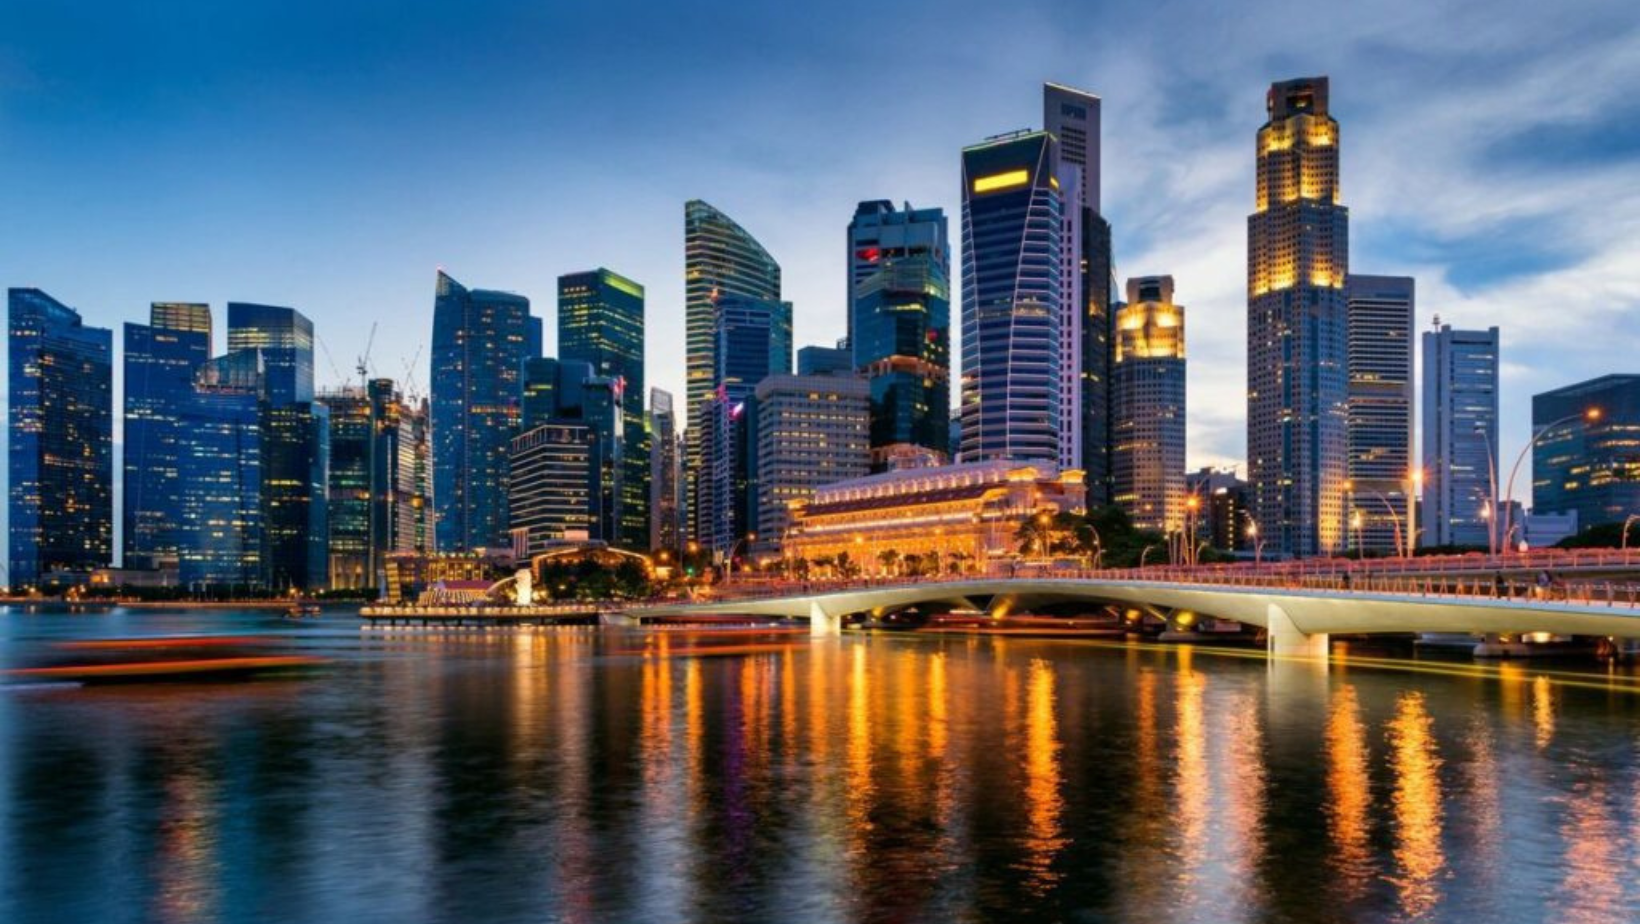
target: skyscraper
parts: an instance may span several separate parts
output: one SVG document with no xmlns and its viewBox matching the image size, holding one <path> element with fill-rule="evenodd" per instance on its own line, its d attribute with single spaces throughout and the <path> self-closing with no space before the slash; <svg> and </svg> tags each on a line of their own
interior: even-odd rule
<svg viewBox="0 0 1640 924">
<path fill-rule="evenodd" d="M 1306 557 L 1339 549 L 1343 531 L 1343 490 L 1346 479 L 1347 313 L 1344 286 L 1348 271 L 1348 211 L 1340 202 L 1338 167 L 1339 125 L 1329 114 L 1327 78 L 1317 77 L 1274 83 L 1267 96 L 1268 120 L 1257 133 L 1256 210 L 1248 219 L 1248 456 L 1253 518 L 1271 553 Z"/>
<path fill-rule="evenodd" d="M 9 393 L 9 585 L 15 587 L 35 585 L 51 571 L 87 571 L 110 564 L 112 552 L 112 331 L 84 326 L 79 314 L 36 288 L 13 288 L 8 291 Z"/>
<path fill-rule="evenodd" d="M 1021 132 L 989 140 L 963 150 L 963 329 L 961 393 L 962 460 L 968 462 L 1002 459 L 1058 460 L 1062 422 L 1060 370 L 1063 229 L 1059 183 L 1056 175 L 1057 141 L 1047 132 Z"/>
<path fill-rule="evenodd" d="M 588 425 L 564 420 L 532 428 L 511 440 L 508 501 L 514 553 L 523 556 L 539 554 L 555 543 L 594 539 L 595 437 Z"/>
<path fill-rule="evenodd" d="M 646 510 L 649 488 L 649 434 L 644 411 L 644 287 L 609 270 L 601 269 L 562 276 L 558 279 L 558 357 L 567 362 L 586 362 L 596 375 L 612 381 L 622 408 L 624 453 L 621 486 L 621 522 L 612 542 L 630 549 L 647 549 L 650 525 Z"/>
<path fill-rule="evenodd" d="M 329 477 L 329 567 L 331 588 L 359 588 L 377 586 L 387 553 L 422 550 L 425 543 L 425 481 L 418 481 L 418 467 L 425 478 L 424 443 L 418 442 L 416 408 L 408 407 L 390 379 L 373 379 L 364 387 L 348 386 L 319 396 L 329 412 L 330 442 Z"/>
<path fill-rule="evenodd" d="M 1185 528 L 1186 387 L 1184 307 L 1173 302 L 1174 282 L 1171 276 L 1149 276 L 1127 280 L 1127 303 L 1117 312 L 1114 361 L 1112 365 L 1112 441 L 1113 498 L 1140 528 L 1173 533 Z"/>
<path fill-rule="evenodd" d="M 1640 511 L 1640 399 L 1640 374 L 1603 376 L 1533 396 L 1533 431 L 1544 430 L 1533 452 L 1533 515 L 1576 512 L 1580 529 L 1602 524 L 1623 522 Z"/>
<path fill-rule="evenodd" d="M 1456 330 L 1445 324 L 1423 334 L 1423 446 L 1422 469 L 1425 478 L 1421 511 L 1422 534 L 1417 545 L 1491 547 L 1490 500 L 1494 495 L 1498 463 L 1499 329 L 1495 327 L 1484 330 Z"/>
<path fill-rule="evenodd" d="M 464 551 L 505 547 L 509 540 L 506 498 L 508 451 L 519 421 L 522 369 L 528 347 L 529 301 L 520 295 L 486 290 L 468 290 L 442 271 L 437 276 L 434 316 L 431 399 L 436 543 L 439 551 Z"/>
<path fill-rule="evenodd" d="M 314 334 L 312 322 L 300 312 L 292 308 L 231 302 L 227 305 L 228 323 L 228 348 L 230 353 L 250 349 L 260 349 L 263 358 L 266 400 L 275 405 L 310 402 L 314 399 Z"/>
<path fill-rule="evenodd" d="M 194 396 L 194 374 L 210 359 L 211 319 L 207 304 L 153 303 L 148 325 L 126 324 L 124 328 L 124 433 L 122 512 L 122 560 L 125 567 L 157 568 L 161 560 L 177 558 L 184 538 L 181 531 L 182 493 L 180 448 L 185 418 Z"/>
<path fill-rule="evenodd" d="M 210 360 L 196 371 L 193 394 L 179 431 L 179 462 L 181 497 L 179 568 L 182 585 L 194 591 L 218 590 L 244 592 L 269 586 L 265 565 L 263 434 L 264 401 L 262 352 L 251 348 Z"/>
<path fill-rule="evenodd" d="M 851 338 L 855 369 L 870 381 L 873 462 L 880 471 L 897 446 L 916 445 L 948 458 L 950 335 L 949 253 L 945 215 L 938 209 L 894 211 L 889 203 L 862 203 L 851 227 Z M 875 223 L 861 226 L 863 212 Z"/>
<path fill-rule="evenodd" d="M 1351 274 L 1346 281 L 1348 402 L 1347 413 L 1348 529 L 1346 547 L 1381 554 L 1394 554 L 1398 536 L 1405 537 L 1412 528 L 1395 520 L 1404 517 L 1415 464 L 1413 454 L 1413 332 L 1415 308 L 1415 284 L 1413 278 Z"/>
<path fill-rule="evenodd" d="M 791 374 L 790 303 L 728 295 L 718 298 L 715 322 L 714 370 L 715 394 L 697 409 L 696 422 L 701 455 L 695 483 L 696 537 L 702 546 L 719 557 L 730 556 L 745 535 L 755 530 L 755 446 L 750 442 L 744 406 L 757 384 L 771 375 Z"/>
<path fill-rule="evenodd" d="M 585 538 L 616 544 L 625 514 L 625 427 L 619 380 L 594 374 L 590 363 L 546 358 L 526 362 L 523 432 L 510 443 L 511 458 L 529 463 L 527 469 L 509 478 L 510 492 L 519 495 L 509 503 L 513 512 L 526 511 L 528 522 L 512 524 L 513 546 L 536 548 L 544 541 L 564 539 L 565 522 L 556 513 L 542 520 L 543 502 L 555 510 L 571 504 L 556 487 L 544 494 L 538 478 L 549 477 L 557 484 L 567 477 L 560 457 L 569 443 L 584 444 L 586 481 L 575 493 L 583 506 Z M 532 436 L 537 429 L 548 426 L 561 428 L 546 436 Z M 574 425 L 585 432 L 572 437 L 563 427 Z M 548 456 L 559 460 L 547 465 Z"/>
<path fill-rule="evenodd" d="M 903 210 L 897 210 L 890 200 L 861 201 L 848 227 L 846 261 L 848 268 L 846 314 L 848 337 L 841 345 L 852 346 L 858 309 L 857 301 L 861 287 L 885 262 L 895 262 L 918 255 L 932 255 L 945 267 L 945 276 L 949 278 L 949 251 L 947 223 L 943 210 L 936 208 L 914 209 L 907 202 Z"/>
<path fill-rule="evenodd" d="M 870 385 L 854 377 L 773 375 L 758 383 L 749 406 L 748 438 L 756 440 L 755 522 L 748 525 L 758 537 L 753 548 L 778 551 L 789 522 L 789 503 L 812 498 L 815 488 L 842 480 L 864 476 L 870 471 Z"/>
<path fill-rule="evenodd" d="M 672 393 L 653 387 L 650 392 L 651 451 L 650 456 L 650 534 L 649 547 L 654 550 L 668 550 L 675 553 L 682 548 L 683 526 L 683 504 L 681 474 L 681 442 Z"/>
<path fill-rule="evenodd" d="M 729 217 L 703 201 L 693 199 L 685 204 L 686 387 L 684 417 L 689 423 L 686 482 L 689 497 L 695 496 L 695 476 L 699 466 L 700 443 L 694 427 L 699 407 L 715 394 L 717 301 L 723 296 L 734 295 L 774 302 L 781 298 L 781 269 L 761 244 Z"/>
<path fill-rule="evenodd" d="M 1059 141 L 1054 169 L 1063 201 L 1061 215 L 1064 245 L 1061 250 L 1059 381 L 1062 424 L 1060 431 L 1059 462 L 1062 468 L 1082 468 L 1089 443 L 1096 453 L 1104 453 L 1105 433 L 1094 439 L 1084 430 L 1090 422 L 1083 406 L 1092 399 L 1109 400 L 1103 382 L 1108 370 L 1108 340 L 1104 328 L 1109 326 L 1109 258 L 1099 259 L 1098 244 L 1109 247 L 1109 228 L 1099 216 L 1101 171 L 1101 100 L 1094 94 L 1047 82 L 1043 92 L 1044 129 Z M 1105 420 L 1102 406 L 1091 423 L 1097 427 Z M 1097 345 L 1098 353 L 1088 354 Z"/>
</svg>

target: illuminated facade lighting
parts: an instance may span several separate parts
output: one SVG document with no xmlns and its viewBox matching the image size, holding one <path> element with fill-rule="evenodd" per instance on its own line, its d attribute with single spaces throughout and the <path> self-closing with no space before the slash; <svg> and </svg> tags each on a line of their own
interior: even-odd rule
<svg viewBox="0 0 1640 924">
<path fill-rule="evenodd" d="M 1174 283 L 1171 276 L 1151 276 L 1127 280 L 1127 302 L 1117 312 L 1112 375 L 1112 496 L 1139 528 L 1165 532 L 1176 532 L 1185 526 L 1186 388 L 1184 307 L 1173 302 Z"/>
</svg>

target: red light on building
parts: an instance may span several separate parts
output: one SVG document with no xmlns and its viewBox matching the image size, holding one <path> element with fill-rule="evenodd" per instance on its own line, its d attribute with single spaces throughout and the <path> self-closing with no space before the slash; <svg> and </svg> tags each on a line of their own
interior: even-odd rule
<svg viewBox="0 0 1640 924">
<path fill-rule="evenodd" d="M 877 262 L 881 259 L 882 253 L 880 248 L 875 247 L 861 248 L 856 251 L 856 258 L 873 263 Z"/>
</svg>

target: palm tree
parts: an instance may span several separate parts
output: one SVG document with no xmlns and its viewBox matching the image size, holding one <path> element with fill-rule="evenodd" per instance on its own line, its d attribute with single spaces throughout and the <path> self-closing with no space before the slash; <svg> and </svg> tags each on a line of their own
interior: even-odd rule
<svg viewBox="0 0 1640 924">
<path fill-rule="evenodd" d="M 900 554 L 896 551 L 892 549 L 886 549 L 878 553 L 877 558 L 886 573 L 893 571 L 895 565 L 900 559 Z"/>
</svg>

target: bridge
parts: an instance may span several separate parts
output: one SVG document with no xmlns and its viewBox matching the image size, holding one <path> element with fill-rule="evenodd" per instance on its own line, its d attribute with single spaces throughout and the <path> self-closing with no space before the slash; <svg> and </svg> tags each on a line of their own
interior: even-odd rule
<svg viewBox="0 0 1640 924">
<path fill-rule="evenodd" d="M 1168 619 L 1186 613 L 1225 619 L 1265 629 L 1269 652 L 1275 655 L 1325 657 L 1329 635 L 1387 633 L 1550 634 L 1640 639 L 1640 584 L 1609 580 L 1544 587 L 1504 580 L 1500 570 L 1473 569 L 1450 576 L 1316 569 L 1309 573 L 1233 568 L 1146 573 L 1046 569 L 1039 573 L 902 580 L 884 579 L 832 585 L 775 584 L 744 588 L 739 596 L 628 609 L 628 616 L 736 615 L 807 618 L 813 635 L 836 635 L 846 617 L 934 605 L 979 609 L 978 601 L 987 601 L 989 611 L 1016 611 L 1068 601 L 1132 608 Z"/>
</svg>

